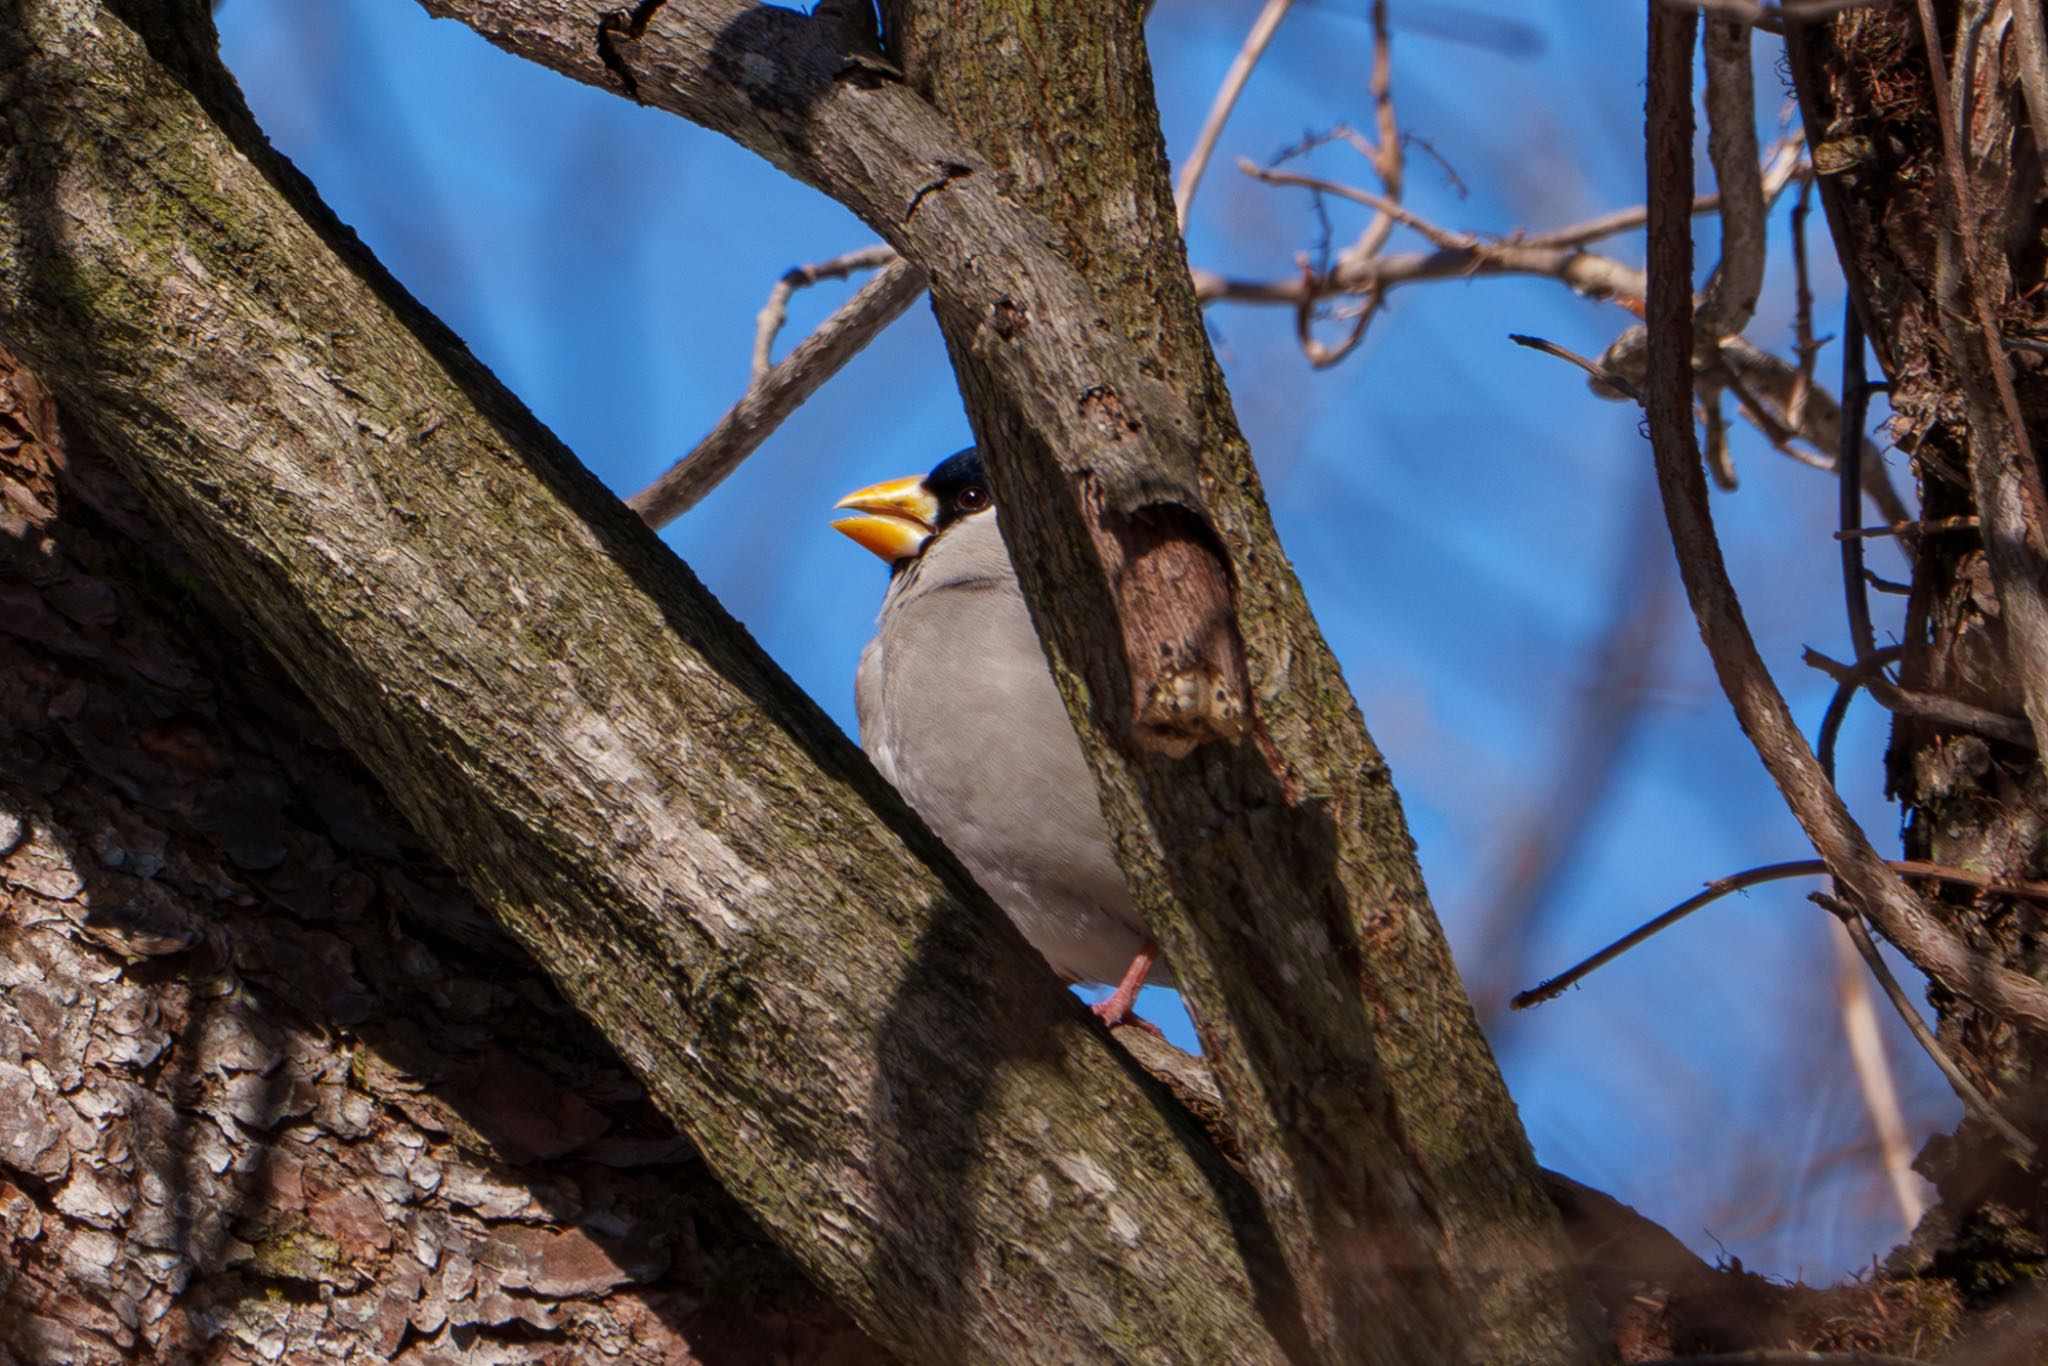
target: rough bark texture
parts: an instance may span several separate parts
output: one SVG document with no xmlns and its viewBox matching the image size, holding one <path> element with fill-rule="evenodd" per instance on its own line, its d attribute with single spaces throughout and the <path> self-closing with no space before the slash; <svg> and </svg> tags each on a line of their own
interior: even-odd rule
<svg viewBox="0 0 2048 1366">
<path fill-rule="evenodd" d="M 254 640 L 218 625 L 195 578 L 148 522 L 131 490 L 81 439 L 59 437 L 55 402 L 0 352 L 0 1362 L 365 1361 L 877 1362 L 885 1358 L 729 1200 L 609 1048 L 411 834 Z"/>
<path fill-rule="evenodd" d="M 2008 367 L 2033 450 L 2048 442 L 2048 379 L 2041 356 L 1982 337 L 1970 306 L 1978 290 L 2005 336 L 2040 336 L 2048 325 L 2041 148 L 2035 146 L 2024 105 L 2020 37 L 2005 5 L 1935 5 L 1944 51 L 1929 56 L 1914 6 L 1863 9 L 1791 35 L 1789 47 L 1828 216 L 1857 307 L 1889 383 L 1896 445 L 1911 456 L 1925 519 L 1964 518 L 1982 510 L 1974 492 L 1990 463 L 2015 455 L 2014 443 L 1985 432 L 1994 367 Z M 1905 718 L 1893 728 L 1891 789 L 1907 810 L 1906 854 L 1998 878 L 2039 877 L 2048 863 L 2048 783 L 2032 750 Z M 1985 1126 L 1970 1122 L 1923 1153 L 1920 1166 L 1940 1186 L 1941 1203 L 1893 1264 L 1901 1271 L 1952 1279 L 1972 1305 L 1986 1305 L 2048 1269 L 2048 1196 L 2039 1177 L 2015 1168 Z M 1977 530 L 1916 537 L 1902 681 L 1910 689 L 1950 696 L 2012 716 L 2028 711 L 2030 664 L 2012 648 L 2010 590 Z M 2048 1038 L 1937 986 L 1930 994 L 1946 1047 L 2010 1117 L 2035 1139 L 2048 1135 Z M 1929 904 L 1977 952 L 2005 968 L 2048 977 L 2041 908 L 2030 903 L 1929 889 Z M 1977 260 L 1964 261 L 1951 182 L 1945 167 L 1933 80 L 1948 81 L 1959 51 L 1969 54 L 1952 92 L 1963 115 L 1963 160 L 1971 185 Z M 2044 528 L 2034 520 L 2017 550 L 2037 557 Z"/>
<path fill-rule="evenodd" d="M 1097 289 L 1109 326 L 1193 409 L 1201 489 L 1230 561 L 1257 710 L 1254 739 L 1232 748 L 1209 745 L 1178 765 L 1120 752 L 1097 704 L 1090 751 L 1140 904 L 1174 960 L 1204 1041 L 1271 1208 L 1293 1193 L 1297 1278 L 1320 1289 L 1339 1357 L 1383 1331 L 1355 1292 L 1355 1279 L 1400 1273 L 1401 1249 L 1361 1247 L 1357 1229 L 1420 1216 L 1434 1226 L 1423 1250 L 1440 1259 L 1468 1352 L 1481 1359 L 1552 1359 L 1588 1349 L 1576 1288 L 1550 1274 L 1560 1253 L 1522 1133 L 1432 913 L 1390 777 L 1280 549 L 1199 310 L 1175 216 L 1138 3 L 1073 6 L 1047 0 L 955 7 L 891 0 L 883 5 L 888 52 L 1000 169 L 1007 195 L 1057 225 L 1060 251 Z M 979 355 L 976 318 L 938 302 L 972 415 L 999 474 L 1026 483 L 1024 498 L 1006 501 L 1005 524 L 1050 653 L 1069 683 L 1077 718 L 1088 716 L 1087 699 L 1117 696 L 1094 626 L 1071 610 L 1083 572 L 1045 556 L 1063 509 L 1039 446 L 1052 438 Z M 1446 1312 L 1426 1282 L 1410 1282 L 1426 1315 Z M 1377 1134 L 1400 1160 L 1375 1159 L 1359 1140 Z"/>
<path fill-rule="evenodd" d="M 1005 528 L 1097 770 L 1125 868 L 1191 1002 L 1259 1189 L 1325 1355 L 1414 1361 L 1449 1349 L 1502 1360 L 1553 1360 L 1588 1341 L 1587 1319 L 1522 1134 L 1427 903 L 1392 787 L 1277 545 L 1200 324 L 1172 216 L 1136 6 L 900 6 L 890 9 L 889 56 L 872 53 L 858 24 L 736 3 L 645 4 L 613 23 L 586 0 L 422 0 L 515 52 L 721 130 L 847 204 L 925 272 L 1007 514 Z M 1252 736 L 1171 762 L 1128 742 L 1130 599 L 1100 545 L 1105 515 L 1167 520 L 1164 539 L 1226 554 L 1258 723 Z M 897 59 L 971 139 L 901 82 Z"/>
<path fill-rule="evenodd" d="M 1267 1233 L 1248 1192 L 1173 1102 L 1122 1057 L 851 748 L 640 525 L 376 267 L 257 135 L 215 60 L 202 5 L 11 0 L 0 3 L 0 68 L 9 136 L 0 170 L 0 330 L 137 489 L 165 535 L 270 651 L 404 816 L 603 1033 L 724 1184 L 878 1340 L 917 1359 L 1107 1359 L 1275 1359 L 1290 1319 L 1284 1281 L 1259 1274 Z"/>
</svg>

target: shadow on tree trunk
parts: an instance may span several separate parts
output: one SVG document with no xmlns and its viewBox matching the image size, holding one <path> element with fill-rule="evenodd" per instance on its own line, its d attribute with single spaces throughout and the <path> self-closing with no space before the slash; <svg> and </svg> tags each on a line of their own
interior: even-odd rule
<svg viewBox="0 0 2048 1366">
<path fill-rule="evenodd" d="M 0 356 L 0 868 L 6 879 L 0 913 L 0 1178 L 0 1337 L 21 1360 L 236 1359 L 338 1341 L 380 1359 L 429 1346 L 496 1362 L 575 1358 L 743 1363 L 787 1357 L 853 1363 L 884 1359 L 722 1193 L 611 1051 L 413 837 L 254 643 L 218 620 L 120 480 L 76 437 L 58 437 L 54 406 L 12 359 Z"/>
</svg>

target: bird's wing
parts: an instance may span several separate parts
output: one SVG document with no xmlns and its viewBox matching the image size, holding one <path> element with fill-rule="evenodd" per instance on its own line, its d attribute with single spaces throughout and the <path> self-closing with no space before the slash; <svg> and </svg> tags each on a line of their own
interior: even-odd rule
<svg viewBox="0 0 2048 1366">
<path fill-rule="evenodd" d="M 878 633 L 862 651 L 855 679 L 855 701 L 861 746 L 877 768 L 892 784 L 896 782 L 893 749 L 888 742 L 888 729 L 885 710 L 882 704 L 884 671 L 882 634 Z"/>
</svg>

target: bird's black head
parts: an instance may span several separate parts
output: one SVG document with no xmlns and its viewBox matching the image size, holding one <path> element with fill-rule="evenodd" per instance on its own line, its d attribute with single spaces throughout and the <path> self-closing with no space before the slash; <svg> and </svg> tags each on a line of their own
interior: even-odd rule
<svg viewBox="0 0 2048 1366">
<path fill-rule="evenodd" d="M 978 449 L 971 447 L 943 460 L 923 480 L 924 487 L 937 502 L 934 530 L 941 532 L 961 518 L 994 505 Z"/>
<path fill-rule="evenodd" d="M 834 521 L 834 527 L 899 570 L 921 554 L 930 542 L 955 523 L 994 506 L 978 452 L 971 447 L 943 461 L 923 478 L 907 477 L 872 485 L 842 498 L 835 506 L 858 514 Z"/>
</svg>

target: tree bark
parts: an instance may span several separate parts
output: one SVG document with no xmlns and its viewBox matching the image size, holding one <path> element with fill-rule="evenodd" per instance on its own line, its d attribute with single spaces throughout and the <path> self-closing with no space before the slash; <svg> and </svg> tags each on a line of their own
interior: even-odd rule
<svg viewBox="0 0 2048 1366">
<path fill-rule="evenodd" d="M 387 1361 L 458 1355 L 466 1362 L 878 1362 L 886 1358 L 731 1201 L 612 1051 L 405 827 L 255 640 L 216 623 L 209 593 L 148 522 L 131 488 L 77 435 L 60 435 L 54 401 L 0 351 L 0 1362 Z"/>
<path fill-rule="evenodd" d="M 12 137 L 0 210 L 0 335 L 25 355 L 235 617 L 251 627 L 403 814 L 617 1050 L 725 1186 L 876 1339 L 914 1359 L 1277 1359 L 1292 1318 L 1256 1204 L 1186 1116 L 1121 1056 L 853 750 L 645 531 L 371 261 L 255 131 L 214 59 L 203 7 L 130 3 L 116 13 L 71 0 L 0 3 L 0 60 Z"/>
<path fill-rule="evenodd" d="M 2008 6 L 1935 4 L 1941 51 L 1930 53 L 1915 6 L 1867 8 L 1788 33 L 1788 48 L 1826 209 L 1852 297 L 1889 384 L 1893 441 L 1912 458 L 1924 520 L 1981 518 L 1976 528 L 1916 536 L 1901 683 L 1915 691 L 1950 696 L 2009 716 L 2031 715 L 2048 681 L 2018 625 L 2040 593 L 2045 526 L 2035 505 L 2016 527 L 2000 524 L 1998 480 L 2039 485 L 2041 470 L 2025 456 L 2048 440 L 2048 378 L 2041 355 L 2003 340 L 2041 335 L 2048 318 L 2044 281 L 2042 153 L 2027 103 L 2027 80 L 2046 77 Z M 2039 750 L 1903 717 L 1893 725 L 1889 785 L 1907 812 L 1906 855 L 2002 878 L 2038 876 L 2048 858 L 2048 791 Z M 1987 1303 L 2048 1263 L 2048 1196 L 2039 1177 L 2017 1168 L 1987 1125 L 1967 1120 L 1952 1138 L 1935 1141 L 1920 1160 L 1943 1198 L 1895 1266 L 1952 1278 L 1973 1304 Z M 1930 991 L 1945 1048 L 2026 1134 L 2048 1137 L 2048 1036 L 1937 984 Z M 2039 978 L 2048 977 L 2040 908 L 2020 901 L 1929 889 L 1928 906 L 1987 961 Z M 1960 206 L 1944 148 L 1937 80 L 1955 110 L 1967 200 Z M 2008 372 L 2025 442 L 2016 439 L 1997 391 L 2000 371 Z M 1976 307 L 1981 301 L 1998 335 L 1986 336 Z"/>
<path fill-rule="evenodd" d="M 422 0 L 517 53 L 721 130 L 842 201 L 925 271 L 1005 513 L 1004 527 L 1052 661 L 1081 729 L 1138 903 L 1173 960 L 1321 1352 L 1338 1359 L 1420 1359 L 1467 1350 L 1483 1359 L 1552 1359 L 1590 1342 L 1586 1308 L 1519 1126 L 1430 910 L 1389 777 L 1279 549 L 1202 328 L 1173 215 L 1136 5 L 888 6 L 885 56 L 854 23 L 729 2 L 642 6 L 607 30 L 599 7 L 576 0 Z M 1143 707 L 1157 680 L 1138 667 L 1161 620 L 1183 623 L 1192 677 L 1249 669 L 1248 737 L 1219 736 L 1176 763 L 1144 738 Z"/>
</svg>

